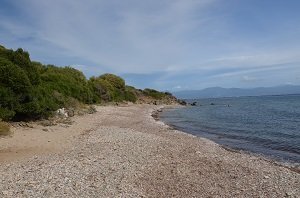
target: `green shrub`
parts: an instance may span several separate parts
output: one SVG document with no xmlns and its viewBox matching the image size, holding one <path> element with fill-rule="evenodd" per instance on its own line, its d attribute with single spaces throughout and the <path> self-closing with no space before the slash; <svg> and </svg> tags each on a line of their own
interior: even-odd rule
<svg viewBox="0 0 300 198">
<path fill-rule="evenodd" d="M 78 108 L 82 106 L 80 102 L 76 99 L 72 97 L 66 97 L 64 105 L 64 107 L 69 108 Z"/>
<path fill-rule="evenodd" d="M 121 102 L 125 100 L 125 91 L 123 90 L 118 89 L 114 88 L 112 94 L 112 101 L 119 102 Z"/>
<path fill-rule="evenodd" d="M 10 127 L 7 123 L 0 121 L 0 136 L 6 136 L 11 134 Z"/>
<path fill-rule="evenodd" d="M 125 90 L 125 81 L 120 77 L 113 74 L 104 74 L 98 77 L 101 79 L 103 79 L 110 83 L 114 88 L 122 90 Z"/>
<path fill-rule="evenodd" d="M 166 95 L 163 93 L 156 90 L 147 88 L 148 89 L 144 89 L 143 92 L 143 94 L 146 96 L 153 97 L 151 98 L 159 100 L 163 99 Z"/>
<path fill-rule="evenodd" d="M 98 77 L 93 77 L 87 80 L 83 73 L 71 67 L 59 67 L 52 65 L 44 65 L 38 62 L 31 61 L 29 53 L 20 48 L 15 51 L 6 48 L 0 45 L 0 119 L 7 121 L 13 119 L 18 120 L 46 118 L 59 108 L 65 107 L 69 108 L 74 107 L 78 107 L 84 104 L 90 104 L 106 102 L 115 102 L 128 101 L 135 102 L 140 97 L 149 97 L 158 100 L 173 96 L 169 93 L 163 93 L 152 89 L 138 90 L 133 87 L 126 86 L 124 79 L 113 74 L 104 74 Z"/>
<path fill-rule="evenodd" d="M 90 98 L 89 97 L 89 91 L 87 81 L 83 73 L 73 68 L 69 67 L 57 67 L 50 65 L 46 67 L 45 67 L 41 75 L 42 83 L 50 89 L 57 91 L 67 96 L 73 97 L 83 102 L 88 102 Z"/>
<path fill-rule="evenodd" d="M 130 86 L 126 86 L 125 95 L 125 100 L 128 101 L 135 103 L 137 100 L 137 95 L 136 90 L 135 88 Z"/>
<path fill-rule="evenodd" d="M 169 96 L 173 96 L 172 93 L 168 92 L 164 92 L 165 95 Z"/>
<path fill-rule="evenodd" d="M 99 78 L 93 77 L 89 79 L 89 82 L 90 86 L 94 94 L 95 99 L 96 97 L 96 102 L 106 101 L 111 101 L 113 98 L 114 87 L 107 81 L 98 77 Z"/>
<path fill-rule="evenodd" d="M 12 91 L 10 87 L 5 87 L 0 85 L 0 108 L 5 108 L 9 110 L 13 110 L 18 108 L 19 106 L 19 101 L 17 95 Z"/>
<path fill-rule="evenodd" d="M 22 93 L 29 92 L 29 90 L 31 86 L 31 84 L 27 75 L 21 68 L 7 61 L 0 58 L 0 85 L 5 86 L 3 87 L 8 87 L 12 90 L 17 93 Z"/>
<path fill-rule="evenodd" d="M 15 111 L 4 108 L 0 108 L 0 119 L 6 120 L 7 121 L 12 119 L 15 115 Z"/>
</svg>

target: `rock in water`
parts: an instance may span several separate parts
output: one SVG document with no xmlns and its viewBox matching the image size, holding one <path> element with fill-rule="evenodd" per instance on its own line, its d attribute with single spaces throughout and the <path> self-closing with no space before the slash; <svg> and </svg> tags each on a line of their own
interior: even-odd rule
<svg viewBox="0 0 300 198">
<path fill-rule="evenodd" d="M 193 102 L 192 104 L 191 102 L 191 106 L 196 106 L 197 104 L 197 102 Z"/>
</svg>

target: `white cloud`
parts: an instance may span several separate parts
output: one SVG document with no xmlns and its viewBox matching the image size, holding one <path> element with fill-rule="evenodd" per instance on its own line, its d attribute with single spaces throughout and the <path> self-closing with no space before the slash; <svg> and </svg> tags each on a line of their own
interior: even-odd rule
<svg viewBox="0 0 300 198">
<path fill-rule="evenodd" d="M 258 78 L 249 76 L 244 75 L 246 76 L 242 76 L 242 81 L 249 82 L 253 82 L 258 80 Z"/>
<path fill-rule="evenodd" d="M 233 57 L 231 52 L 217 54 L 209 51 L 218 49 L 213 45 L 218 44 L 218 48 L 228 48 L 228 42 L 224 40 L 217 40 L 205 46 L 209 35 L 217 32 L 226 32 L 226 27 L 223 20 L 215 19 L 213 15 L 202 14 L 220 1 L 214 0 L 204 0 L 200 1 L 186 0 L 141 1 L 137 0 L 121 1 L 111 1 L 91 0 L 87 1 L 71 0 L 57 0 L 49 1 L 27 0 L 14 3 L 28 17 L 26 23 L 14 21 L 5 25 L 17 36 L 33 34 L 36 39 L 43 40 L 57 46 L 71 56 L 76 56 L 88 60 L 96 65 L 104 65 L 119 73 L 144 73 L 160 71 L 179 71 L 192 68 L 213 69 L 224 67 L 251 67 L 259 65 L 274 64 L 299 59 L 299 50 L 289 50 L 284 53 L 280 49 L 261 53 L 259 49 L 252 49 L 250 45 L 244 50 L 245 41 L 241 42 L 230 43 L 231 48 L 235 48 Z M 241 49 L 238 55 L 236 49 Z M 191 34 L 196 38 L 190 39 Z"/>
<path fill-rule="evenodd" d="M 158 73 L 162 74 L 152 85 L 162 86 L 158 83 L 165 83 L 175 88 L 179 83 L 182 90 L 188 84 L 192 86 L 202 86 L 193 82 L 187 82 L 191 75 L 213 82 L 217 79 L 228 79 L 232 77 L 236 77 L 236 83 L 255 81 L 253 73 L 277 71 L 282 71 L 285 67 L 294 73 L 299 67 L 285 66 L 290 63 L 300 62 L 300 47 L 298 39 L 289 45 L 285 44 L 280 37 L 275 40 L 270 38 L 263 39 L 258 35 L 242 35 L 235 31 L 241 27 L 234 27 L 230 20 L 240 20 L 236 18 L 228 19 L 229 14 L 224 12 L 217 12 L 224 5 L 224 1 L 216 0 L 163 0 L 159 1 L 121 0 L 112 1 L 96 0 L 81 1 L 77 0 L 54 0 L 50 1 L 32 0 L 21 0 L 19 1 L 11 1 L 18 9 L 15 17 L 5 18 L 0 14 L 0 27 L 10 33 L 5 38 L 11 36 L 11 43 L 15 42 L 14 46 L 24 47 L 30 51 L 31 55 L 37 54 L 49 63 L 72 65 L 90 75 L 95 75 L 106 72 L 113 72 L 119 74 L 131 73 L 138 74 L 149 74 Z M 31 36 L 36 42 L 20 43 L 16 40 Z M 63 64 L 56 60 L 59 55 L 62 60 L 65 56 Z M 178 80 L 186 81 L 186 83 L 174 82 Z M 177 75 L 183 79 L 176 79 Z"/>
<path fill-rule="evenodd" d="M 176 86 L 172 88 L 174 89 L 179 89 L 183 88 L 179 85 Z"/>
<path fill-rule="evenodd" d="M 16 4 L 33 22 L 27 28 L 28 32 L 35 34 L 38 39 L 42 39 L 67 51 L 70 55 L 84 58 L 96 64 L 107 66 L 120 73 L 129 72 L 143 73 L 164 70 L 166 66 L 179 62 L 185 56 L 186 40 L 185 35 L 196 27 L 199 28 L 203 19 L 193 19 L 196 14 L 216 1 L 212 0 L 204 0 L 200 1 L 188 0 L 187 1 L 175 0 L 153 1 L 143 2 L 136 0 L 111 2 L 113 1 L 97 1 L 99 0 L 81 1 L 68 0 L 62 1 L 58 0 L 46 1 L 29 0 L 22 3 L 18 2 Z M 25 7 L 23 3 L 27 3 Z"/>
</svg>

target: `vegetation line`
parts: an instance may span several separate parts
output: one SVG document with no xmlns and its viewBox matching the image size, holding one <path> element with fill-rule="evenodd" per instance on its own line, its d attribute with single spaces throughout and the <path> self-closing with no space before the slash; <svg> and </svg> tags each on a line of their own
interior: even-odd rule
<svg viewBox="0 0 300 198">
<path fill-rule="evenodd" d="M 69 108 L 79 106 L 83 104 L 97 104 L 111 102 L 129 101 L 134 103 L 138 101 L 144 102 L 150 99 L 168 102 L 177 100 L 169 93 L 160 92 L 152 89 L 146 89 L 142 90 L 126 85 L 124 80 L 120 77 L 113 74 L 105 74 L 87 79 L 82 72 L 69 66 L 65 67 L 60 67 L 52 65 L 44 65 L 38 62 L 31 61 L 29 53 L 20 48 L 15 51 L 4 47 L 0 45 L 0 120 L 8 121 L 11 120 L 22 120 L 48 118 L 53 112 L 62 107 Z"/>
</svg>

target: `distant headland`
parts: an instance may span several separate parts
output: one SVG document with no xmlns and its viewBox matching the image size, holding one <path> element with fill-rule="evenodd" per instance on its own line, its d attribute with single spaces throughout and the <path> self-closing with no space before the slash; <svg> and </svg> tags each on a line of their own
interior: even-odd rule
<svg viewBox="0 0 300 198">
<path fill-rule="evenodd" d="M 173 92 L 174 95 L 179 98 L 184 99 L 194 99 L 209 98 L 230 97 L 252 96 L 278 95 L 300 94 L 300 85 L 281 85 L 283 86 L 266 87 L 248 88 L 250 89 L 240 88 L 230 88 L 214 87 L 208 88 L 201 90 L 186 90 L 175 92 Z"/>
</svg>

